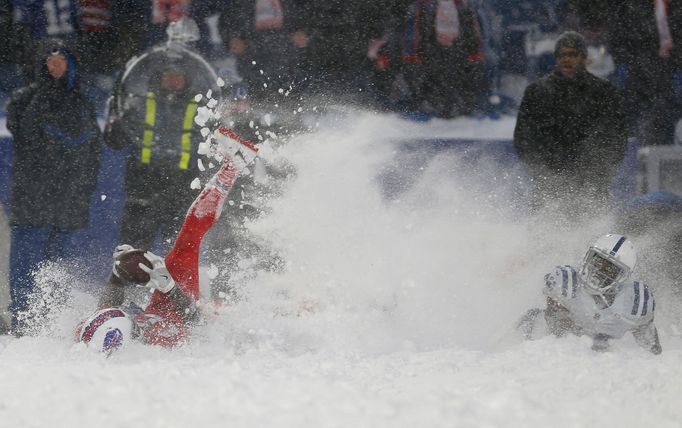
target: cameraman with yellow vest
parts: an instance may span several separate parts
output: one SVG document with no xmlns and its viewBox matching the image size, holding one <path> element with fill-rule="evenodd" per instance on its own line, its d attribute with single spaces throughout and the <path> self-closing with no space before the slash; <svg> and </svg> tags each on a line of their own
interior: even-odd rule
<svg viewBox="0 0 682 428">
<path fill-rule="evenodd" d="M 180 66 L 170 66 L 152 77 L 146 98 L 134 100 L 124 114 L 109 121 L 105 130 L 105 143 L 115 149 L 130 147 L 126 166 L 125 189 L 127 198 L 121 223 L 120 242 L 129 243 L 140 248 L 152 248 L 157 232 L 164 241 L 175 236 L 183 220 L 186 208 L 195 196 L 190 187 L 190 183 L 198 174 L 196 154 L 198 145 L 202 139 L 194 120 L 198 105 L 189 89 L 189 76 Z"/>
</svg>

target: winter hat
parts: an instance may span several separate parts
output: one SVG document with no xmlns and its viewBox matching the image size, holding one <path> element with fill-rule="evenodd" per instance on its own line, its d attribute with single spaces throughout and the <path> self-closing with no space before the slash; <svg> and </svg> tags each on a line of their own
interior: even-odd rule
<svg viewBox="0 0 682 428">
<path fill-rule="evenodd" d="M 566 31 L 560 35 L 555 45 L 554 55 L 557 56 L 561 48 L 571 48 L 576 50 L 581 53 L 587 58 L 587 47 L 586 42 L 583 36 L 577 32 L 571 31 Z"/>
</svg>

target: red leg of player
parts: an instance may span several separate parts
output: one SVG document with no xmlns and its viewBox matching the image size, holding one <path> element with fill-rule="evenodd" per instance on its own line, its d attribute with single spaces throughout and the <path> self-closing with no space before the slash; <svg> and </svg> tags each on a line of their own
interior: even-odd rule
<svg viewBox="0 0 682 428">
<path fill-rule="evenodd" d="M 173 247 L 165 259 L 166 266 L 178 285 L 187 294 L 198 301 L 199 295 L 199 252 L 202 239 L 219 217 L 226 197 L 237 175 L 236 171 L 227 159 L 219 171 L 196 199 L 190 208 Z M 163 293 L 156 290 L 145 312 L 157 314 L 170 318 L 178 318 L 174 306 Z"/>
</svg>

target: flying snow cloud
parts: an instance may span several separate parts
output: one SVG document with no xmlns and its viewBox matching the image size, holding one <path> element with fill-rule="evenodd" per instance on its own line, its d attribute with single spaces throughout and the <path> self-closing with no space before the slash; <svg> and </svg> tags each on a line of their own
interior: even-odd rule
<svg viewBox="0 0 682 428">
<path fill-rule="evenodd" d="M 520 173 L 513 169 L 505 171 L 485 157 L 472 161 L 456 150 L 425 154 L 417 148 L 415 156 L 423 158 L 414 164 L 401 151 L 401 142 L 420 138 L 406 130 L 398 118 L 367 113 L 356 113 L 321 124 L 317 132 L 295 137 L 276 153 L 295 165 L 296 174 L 288 179 L 283 196 L 271 201 L 268 214 L 248 225 L 250 231 L 271 244 L 286 262 L 284 272 L 261 274 L 247 287 L 248 304 L 294 305 L 286 311 L 315 318 L 310 334 L 324 336 L 323 343 L 373 352 L 388 352 L 401 349 L 437 349 L 448 345 L 483 350 L 494 346 L 528 308 L 543 304 L 540 291 L 542 276 L 555 265 L 576 262 L 603 222 L 598 221 L 578 233 L 575 229 L 563 230 L 551 221 L 530 224 L 522 211 L 511 208 L 520 206 L 517 178 Z M 401 189 L 387 189 L 386 179 L 387 169 L 401 176 Z M 501 177 L 494 184 L 481 182 L 481 175 Z"/>
</svg>

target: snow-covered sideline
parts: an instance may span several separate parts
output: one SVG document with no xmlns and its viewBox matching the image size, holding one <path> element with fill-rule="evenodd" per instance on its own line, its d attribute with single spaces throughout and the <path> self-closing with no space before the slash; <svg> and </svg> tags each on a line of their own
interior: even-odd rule
<svg viewBox="0 0 682 428">
<path fill-rule="evenodd" d="M 172 351 L 135 344 L 107 358 L 72 343 L 71 327 L 94 306 L 94 298 L 78 291 L 73 297 L 70 311 L 59 314 L 53 331 L 34 338 L 0 338 L 0 416 L 1 426 L 18 426 L 273 427 L 677 427 L 682 419 L 682 347 L 679 303 L 666 281 L 650 285 L 658 297 L 657 316 L 664 352 L 657 357 L 639 349 L 630 337 L 614 343 L 611 353 L 593 353 L 588 338 L 550 338 L 522 342 L 511 328 L 515 320 L 530 307 L 542 304 L 540 289 L 543 273 L 557 264 L 578 262 L 588 243 L 608 228 L 609 218 L 590 219 L 568 226 L 551 216 L 530 222 L 511 208 L 514 180 L 501 180 L 495 188 L 482 187 L 478 177 L 493 168 L 484 159 L 474 165 L 456 152 L 442 152 L 411 175 L 413 182 L 401 193 L 387 197 L 377 176 L 396 158 L 396 138 L 470 136 L 485 139 L 509 138 L 509 124 L 479 126 L 473 121 L 413 124 L 391 116 L 357 113 L 321 121 L 319 131 L 297 137 L 268 155 L 273 163 L 285 159 L 296 167 L 282 197 L 270 201 L 268 215 L 249 225 L 252 232 L 271 244 L 287 262 L 283 273 L 261 273 L 245 288 L 245 299 L 229 307 L 206 310 L 206 324 L 197 327 L 192 343 Z M 55 283 L 72 281 L 73 273 L 55 268 L 49 279 Z M 518 171 L 497 171 L 500 176 L 515 177 Z"/>
</svg>

